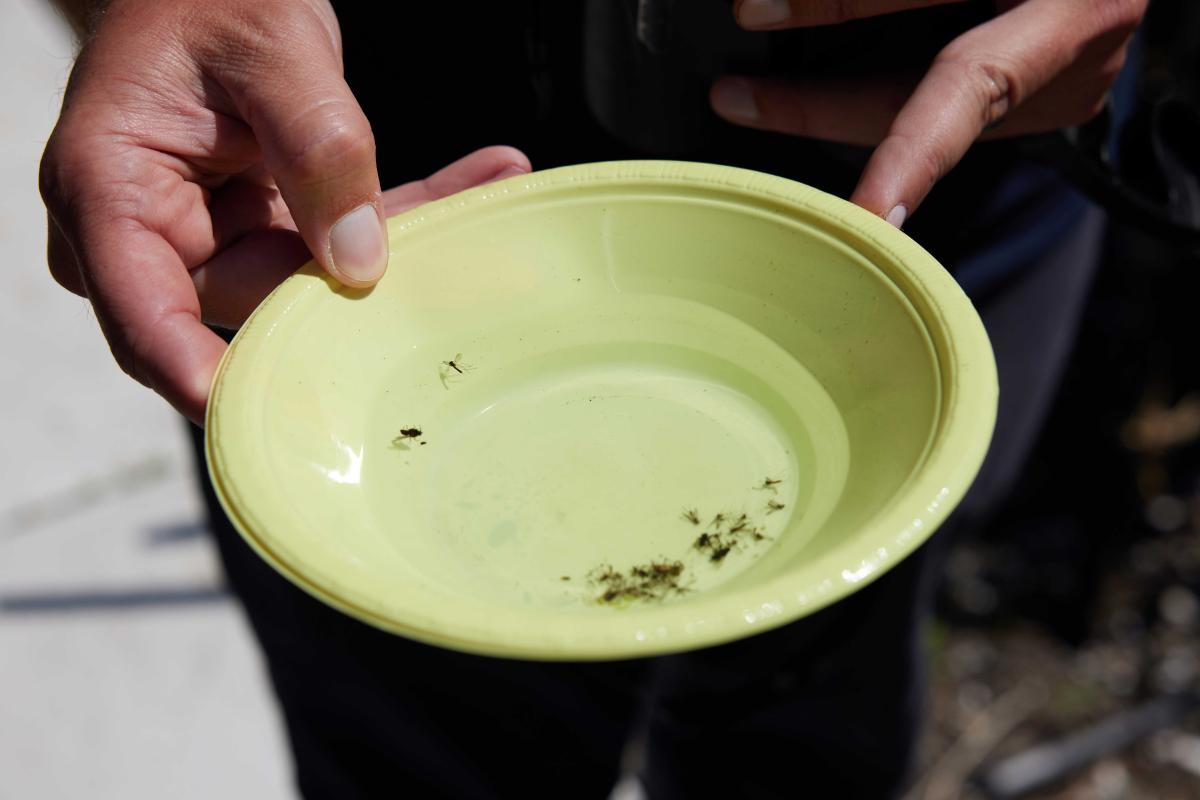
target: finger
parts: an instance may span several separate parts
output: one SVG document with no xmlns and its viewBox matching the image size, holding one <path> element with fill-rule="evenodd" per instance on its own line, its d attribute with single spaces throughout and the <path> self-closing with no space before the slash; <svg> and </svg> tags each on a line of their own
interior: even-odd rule
<svg viewBox="0 0 1200 800">
<path fill-rule="evenodd" d="M 768 78 L 724 77 L 713 85 L 709 98 L 714 111 L 732 124 L 858 146 L 877 146 L 884 138 L 920 80 L 916 77 L 893 77 L 877 79 L 793 81 Z M 1110 41 L 1103 46 L 1103 55 L 1073 64 L 1070 70 L 1036 93 L 983 132 L 982 140 L 1045 132 L 1082 123 L 1097 114 L 1124 60 L 1129 36 L 1121 32 L 1119 41 Z"/>
<path fill-rule="evenodd" d="M 871 156 L 851 200 L 899 226 L 916 209 L 937 180 L 953 167 L 986 127 L 991 126 L 1066 69 L 1085 48 L 1089 40 L 1107 33 L 1108 20 L 1097 20 L 1083 13 L 1080 4 L 1061 0 L 1030 0 L 961 36 L 943 50 L 892 123 L 887 134 Z"/>
<path fill-rule="evenodd" d="M 156 166 L 141 154 L 143 149 L 99 137 L 86 139 L 62 119 L 48 143 L 39 174 L 39 188 L 62 238 L 51 238 L 50 257 L 61 264 L 66 249 L 75 255 L 84 294 L 88 297 L 115 358 L 124 371 L 159 394 L 194 422 L 202 422 L 210 382 L 226 344 L 201 323 L 199 306 L 193 284 L 175 247 L 141 218 L 142 212 L 164 202 L 160 188 L 171 184 L 155 180 Z M 119 164 L 121 179 L 113 180 L 113 166 Z"/>
<path fill-rule="evenodd" d="M 1061 76 L 1042 89 L 1033 94 L 1014 111 L 983 131 L 981 141 L 1040 133 L 1080 125 L 1093 118 L 1103 110 L 1109 93 L 1125 62 L 1132 34 L 1124 31 L 1114 31 L 1088 47 L 1092 52 L 1075 63 Z"/>
<path fill-rule="evenodd" d="M 216 247 L 208 256 L 236 241 L 242 236 L 253 231 L 278 228 L 296 229 L 288 209 L 276 187 L 255 181 L 235 179 L 229 181 L 219 189 L 213 192 L 208 208 Z"/>
<path fill-rule="evenodd" d="M 251 230 L 268 227 L 270 210 L 261 203 L 269 199 L 269 188 L 253 184 L 248 186 L 228 186 L 236 194 L 226 198 L 228 204 L 219 213 L 214 206 L 214 220 L 219 216 L 229 219 L 228 226 L 215 225 L 218 229 L 233 230 L 242 225 L 251 225 L 236 241 L 191 272 L 200 302 L 204 323 L 230 328 L 238 328 L 273 289 L 312 257 L 305 244 L 296 233 L 285 229 Z M 495 146 L 474 152 L 425 179 L 408 183 L 383 193 L 382 202 L 390 215 L 474 186 L 529 172 L 531 166 L 524 154 L 512 147 Z"/>
<path fill-rule="evenodd" d="M 798 136 L 863 146 L 875 146 L 882 140 L 900 110 L 911 95 L 918 79 L 900 77 L 883 79 L 788 81 L 773 79 L 726 77 L 716 82 L 710 92 L 710 102 L 715 112 L 734 124 Z"/>
<path fill-rule="evenodd" d="M 341 75 L 341 62 L 329 38 L 312 37 L 303 48 L 291 46 L 284 36 L 284 50 L 270 54 L 271 69 L 217 74 L 259 140 L 268 170 L 274 178 L 300 232 L 316 260 L 339 281 L 351 286 L 367 286 L 376 282 L 386 268 L 387 251 L 373 137 L 369 123 Z"/>
<path fill-rule="evenodd" d="M 202 319 L 207 324 L 233 329 L 240 327 L 259 304 L 281 283 L 312 257 L 301 237 L 295 231 L 277 229 L 256 231 L 245 235 L 204 264 L 190 271 L 202 311 Z"/>
<path fill-rule="evenodd" d="M 86 289 L 111 350 L 124 371 L 165 398 L 193 422 L 202 424 L 210 384 L 226 344 L 201 323 L 199 302 L 189 275 L 174 248 L 163 238 L 133 219 L 97 218 L 85 225 L 81 223 L 75 231 Z"/>
<path fill-rule="evenodd" d="M 390 189 L 382 195 L 387 216 L 394 215 L 427 202 L 457 193 L 469 188 L 521 174 L 527 174 L 531 169 L 529 159 L 520 151 L 512 147 L 494 146 L 475 151 L 422 180 L 415 181 Z"/>
<path fill-rule="evenodd" d="M 838 24 L 862 18 L 964 1 L 962 0 L 741 0 L 734 7 L 735 18 L 742 27 L 752 30 L 765 30 Z"/>
</svg>

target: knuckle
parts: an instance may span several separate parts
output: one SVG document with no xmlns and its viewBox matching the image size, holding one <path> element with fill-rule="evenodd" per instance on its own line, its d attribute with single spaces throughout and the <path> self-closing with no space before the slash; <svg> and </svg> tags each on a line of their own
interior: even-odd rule
<svg viewBox="0 0 1200 800">
<path fill-rule="evenodd" d="M 979 93 L 981 106 L 984 110 L 984 127 L 995 123 L 1020 102 L 1023 94 L 1016 70 L 993 62 L 980 61 L 972 64 L 972 73 L 975 77 L 972 83 Z"/>
<path fill-rule="evenodd" d="M 39 192 L 48 210 L 66 219 L 79 203 L 79 196 L 112 180 L 111 170 L 107 167 L 109 154 L 107 148 L 98 147 L 94 137 L 90 138 L 76 125 L 64 117 L 51 135 L 43 152 L 38 174 Z"/>
<path fill-rule="evenodd" d="M 165 322 L 164 316 L 160 316 L 136 327 L 103 323 L 105 317 L 101 316 L 102 327 L 115 361 L 123 372 L 135 380 L 153 389 L 155 388 L 154 371 L 152 367 L 153 341 Z"/>
<path fill-rule="evenodd" d="M 47 258 L 49 271 L 52 278 L 59 286 L 75 294 L 82 296 L 87 296 L 80 278 L 77 265 L 71 253 L 56 252 L 53 244 L 48 247 L 48 254 Z"/>
<path fill-rule="evenodd" d="M 293 179 L 303 185 L 318 184 L 359 169 L 365 163 L 373 164 L 375 156 L 375 141 L 369 124 L 360 113 L 347 113 L 343 103 L 332 102 L 323 107 L 315 107 L 305 112 L 297 120 L 292 129 L 307 132 L 305 136 L 291 137 L 281 148 L 279 170 L 291 175 Z"/>
<path fill-rule="evenodd" d="M 1026 94 L 1020 71 L 1015 65 L 996 58 L 981 58 L 977 55 L 963 52 L 952 46 L 943 53 L 941 60 L 946 64 L 959 70 L 963 76 L 963 86 L 971 95 L 971 100 L 980 112 L 980 126 L 981 130 L 998 122 L 1008 113 L 1023 101 Z"/>
<path fill-rule="evenodd" d="M 325 42 L 334 53 L 340 52 L 336 22 L 330 23 L 305 3 L 267 1 L 263 2 L 237 4 L 235 8 L 221 13 L 219 17 L 206 23 L 210 28 L 209 35 L 195 39 L 199 58 L 221 78 L 243 88 L 252 88 L 252 82 L 295 61 L 298 53 L 314 54 L 313 43 Z"/>
<path fill-rule="evenodd" d="M 149 388 L 161 394 L 172 382 L 170 372 L 161 360 L 170 350 L 169 343 L 174 340 L 173 330 L 188 316 L 199 322 L 198 309 L 196 313 L 181 308 L 165 307 L 150 317 L 140 321 L 135 325 L 122 325 L 105 322 L 105 316 L 97 314 L 114 359 L 123 372 Z"/>
<path fill-rule="evenodd" d="M 67 266 L 55 261 L 50 261 L 49 271 L 52 278 L 60 287 L 72 293 L 82 297 L 87 296 L 77 276 L 73 271 L 68 269 Z"/>
<path fill-rule="evenodd" d="M 47 208 L 53 209 L 61 204 L 66 193 L 66 187 L 69 183 L 69 170 L 67 166 L 68 156 L 60 128 L 53 133 L 47 143 L 39 165 L 38 180 L 39 193 Z"/>
<path fill-rule="evenodd" d="M 250 86 L 257 75 L 278 65 L 282 51 L 274 43 L 280 37 L 278 32 L 273 36 L 268 34 L 264 25 L 252 16 L 254 10 L 240 7 L 238 13 L 221 22 L 210 35 L 197 43 L 198 59 L 211 69 L 218 78 L 235 86 Z"/>
<path fill-rule="evenodd" d="M 144 377 L 144 360 L 140 354 L 142 349 L 139 337 L 124 329 L 114 329 L 110 326 L 104 326 L 109 329 L 105 331 L 111 352 L 119 368 L 127 375 L 135 380 L 145 383 Z"/>
</svg>

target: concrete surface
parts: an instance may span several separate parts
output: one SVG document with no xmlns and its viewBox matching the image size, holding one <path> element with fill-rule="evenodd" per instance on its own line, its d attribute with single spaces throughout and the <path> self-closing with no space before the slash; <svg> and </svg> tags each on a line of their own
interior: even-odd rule
<svg viewBox="0 0 1200 800">
<path fill-rule="evenodd" d="M 57 287 L 44 266 L 45 219 L 36 188 L 37 160 L 55 120 L 73 49 L 66 30 L 43 1 L 0 0 L 0 262 L 5 288 L 0 294 L 0 625 L 0 800 L 35 798 L 293 798 L 282 731 L 256 651 L 240 612 L 223 591 L 193 482 L 182 422 L 162 401 L 124 376 L 114 364 L 86 302 Z"/>
</svg>

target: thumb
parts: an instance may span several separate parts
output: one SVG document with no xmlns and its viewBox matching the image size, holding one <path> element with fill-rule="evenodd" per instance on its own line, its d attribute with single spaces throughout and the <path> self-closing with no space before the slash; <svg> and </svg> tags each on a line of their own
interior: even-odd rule
<svg viewBox="0 0 1200 800">
<path fill-rule="evenodd" d="M 374 141 L 370 125 L 342 76 L 340 57 L 325 37 L 315 36 L 306 48 L 295 47 L 271 60 L 270 69 L 243 77 L 229 91 L 261 147 L 265 163 L 291 213 L 298 230 L 316 260 L 337 280 L 351 286 L 372 286 L 384 273 L 388 256 Z"/>
</svg>

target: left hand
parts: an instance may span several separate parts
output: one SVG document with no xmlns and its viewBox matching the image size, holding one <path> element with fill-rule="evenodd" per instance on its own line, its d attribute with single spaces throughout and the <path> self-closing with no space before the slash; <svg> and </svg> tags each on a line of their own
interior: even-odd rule
<svg viewBox="0 0 1200 800">
<path fill-rule="evenodd" d="M 736 124 L 825 140 L 876 147 L 850 200 L 899 227 L 977 139 L 1032 134 L 1080 124 L 1098 114 L 1124 62 L 1128 44 L 1149 0 L 998 0 L 998 16 L 964 33 L 944 48 L 920 80 L 892 77 L 850 82 L 787 82 L 775 79 L 724 77 L 713 86 L 710 99 L 717 113 Z M 734 10 L 740 25 L 753 31 L 825 25 L 963 0 L 738 0 Z"/>
</svg>

